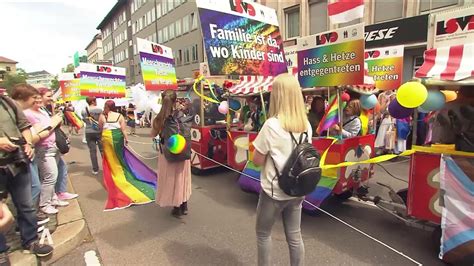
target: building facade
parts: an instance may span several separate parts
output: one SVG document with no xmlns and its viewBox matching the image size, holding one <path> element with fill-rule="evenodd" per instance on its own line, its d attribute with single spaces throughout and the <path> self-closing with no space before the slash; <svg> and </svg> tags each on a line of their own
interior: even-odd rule
<svg viewBox="0 0 474 266">
<path fill-rule="evenodd" d="M 0 57 L 0 82 L 4 80 L 5 75 L 8 74 L 12 75 L 16 74 L 16 64 L 19 63 L 11 59 L 1 56 Z"/>
<path fill-rule="evenodd" d="M 406 82 L 413 77 L 415 72 L 423 63 L 423 53 L 427 49 L 428 41 L 427 27 L 430 25 L 429 14 L 446 11 L 468 5 L 473 4 L 473 0 L 445 0 L 441 1 L 433 0 L 364 0 L 365 6 L 364 18 L 343 24 L 331 25 L 327 15 L 327 0 L 292 0 L 282 1 L 262 0 L 261 3 L 277 10 L 279 20 L 280 30 L 285 41 L 285 47 L 296 45 L 296 41 L 298 37 L 310 35 L 337 28 L 364 22 L 366 35 L 366 48 L 376 48 L 399 45 L 404 45 L 404 69 L 403 78 Z M 370 37 L 370 33 L 386 32 L 391 29 L 394 33 L 389 40 Z M 402 32 L 410 32 L 410 34 L 402 34 Z"/>
<path fill-rule="evenodd" d="M 199 69 L 199 63 L 204 61 L 202 37 L 198 17 L 197 7 L 195 1 L 179 0 L 172 1 L 152 0 L 119 0 L 96 28 L 102 32 L 104 60 L 111 60 L 115 66 L 127 68 L 127 85 L 143 83 L 140 67 L 140 61 L 136 43 L 137 38 L 145 39 L 171 47 L 174 53 L 176 69 L 178 78 L 192 77 L 194 71 Z"/>
<path fill-rule="evenodd" d="M 99 33 L 94 36 L 92 40 L 85 49 L 87 52 L 87 62 L 90 63 L 95 63 L 99 61 L 103 61 L 104 59 L 103 54 L 102 39 L 102 35 Z"/>
<path fill-rule="evenodd" d="M 55 76 L 44 70 L 40 71 L 39 71 L 27 73 L 28 78 L 27 78 L 26 82 L 29 84 L 38 88 L 41 87 L 45 87 L 50 88 L 51 86 L 52 80 L 54 80 Z"/>
</svg>

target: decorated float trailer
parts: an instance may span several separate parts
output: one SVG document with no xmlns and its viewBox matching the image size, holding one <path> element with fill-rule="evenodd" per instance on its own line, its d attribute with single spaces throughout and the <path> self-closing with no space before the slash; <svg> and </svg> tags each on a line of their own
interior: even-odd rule
<svg viewBox="0 0 474 266">
<path fill-rule="evenodd" d="M 474 102 L 464 102 L 456 99 L 459 90 L 474 90 L 474 43 L 462 45 L 432 49 L 425 51 L 425 61 L 421 68 L 416 72 L 417 81 L 425 85 L 428 90 L 427 104 L 438 110 L 433 113 L 441 126 L 446 127 L 454 134 L 456 139 L 454 144 L 432 144 L 428 146 L 413 146 L 412 150 L 407 188 L 397 191 L 387 186 L 390 201 L 378 196 L 372 198 L 366 197 L 362 199 L 373 201 L 378 208 L 391 214 L 408 225 L 433 231 L 433 246 L 438 250 L 440 259 L 450 263 L 455 263 L 463 254 L 467 254 L 464 259 L 474 261 L 474 215 L 472 208 L 474 197 Z M 440 90 L 446 90 L 440 102 L 430 95 L 439 94 Z M 453 106 L 458 105 L 457 109 L 443 110 L 444 102 L 454 101 L 446 104 Z M 414 134 L 416 137 L 416 126 L 414 125 Z M 417 118 L 418 109 L 414 112 Z"/>
</svg>

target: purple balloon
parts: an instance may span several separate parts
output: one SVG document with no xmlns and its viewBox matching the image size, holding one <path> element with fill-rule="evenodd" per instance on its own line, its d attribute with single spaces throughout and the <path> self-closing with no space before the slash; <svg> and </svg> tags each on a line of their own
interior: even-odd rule
<svg viewBox="0 0 474 266">
<path fill-rule="evenodd" d="M 396 99 L 395 99 L 391 101 L 388 107 L 388 110 L 391 116 L 397 119 L 401 119 L 409 117 L 413 112 L 414 109 L 401 106 Z"/>
</svg>

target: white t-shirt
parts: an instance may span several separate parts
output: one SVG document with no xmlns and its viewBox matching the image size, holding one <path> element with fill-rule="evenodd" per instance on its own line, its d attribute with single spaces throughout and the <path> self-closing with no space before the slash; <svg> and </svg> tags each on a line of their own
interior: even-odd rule
<svg viewBox="0 0 474 266">
<path fill-rule="evenodd" d="M 276 200 L 288 200 L 295 199 L 295 197 L 288 196 L 285 192 L 281 190 L 278 184 L 278 179 L 276 176 L 275 168 L 272 161 L 272 157 L 280 174 L 288 159 L 296 145 L 294 143 L 289 132 L 282 128 L 278 119 L 274 117 L 268 119 L 264 124 L 258 135 L 254 141 L 253 144 L 256 150 L 262 154 L 267 155 L 266 159 L 261 171 L 261 185 L 264 192 L 269 196 Z M 308 120 L 307 130 L 308 134 L 308 142 L 311 143 L 312 129 Z M 300 133 L 293 133 L 296 140 L 299 141 Z M 273 197 L 272 194 L 272 181 L 273 183 Z"/>
</svg>

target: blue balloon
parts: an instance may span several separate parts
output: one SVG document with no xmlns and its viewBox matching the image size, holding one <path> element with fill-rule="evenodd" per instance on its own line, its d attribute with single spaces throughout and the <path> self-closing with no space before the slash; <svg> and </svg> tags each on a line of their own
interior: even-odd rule
<svg viewBox="0 0 474 266">
<path fill-rule="evenodd" d="M 428 96 L 426 100 L 420 107 L 422 109 L 426 111 L 434 111 L 439 110 L 443 108 L 446 101 L 446 97 L 442 92 L 435 90 L 429 90 L 428 92 Z"/>
<path fill-rule="evenodd" d="M 241 106 L 241 104 L 238 100 L 230 99 L 229 102 L 229 108 L 236 111 L 240 110 Z"/>
<path fill-rule="evenodd" d="M 360 99 L 360 103 L 362 108 L 367 110 L 375 107 L 378 101 L 376 96 L 372 94 L 370 95 L 361 95 Z"/>
<path fill-rule="evenodd" d="M 418 111 L 422 113 L 428 113 L 431 112 L 426 110 L 422 108 L 421 108 L 421 106 L 417 108 Z"/>
</svg>

